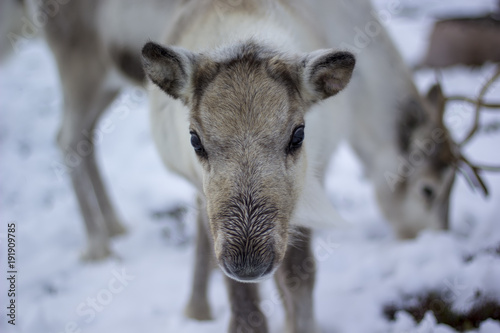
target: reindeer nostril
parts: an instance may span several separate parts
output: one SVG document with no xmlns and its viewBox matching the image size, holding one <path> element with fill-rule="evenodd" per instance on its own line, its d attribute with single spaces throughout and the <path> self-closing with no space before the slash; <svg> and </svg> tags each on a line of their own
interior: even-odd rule
<svg viewBox="0 0 500 333">
<path fill-rule="evenodd" d="M 432 201 L 434 199 L 435 193 L 433 189 L 429 186 L 427 185 L 422 188 L 422 193 L 425 199 L 429 200 L 427 201 Z"/>
<path fill-rule="evenodd" d="M 257 262 L 245 261 L 241 262 L 237 262 L 227 259 L 222 258 L 220 261 L 224 272 L 230 277 L 236 280 L 244 282 L 250 282 L 254 281 L 259 280 L 272 272 L 274 265 L 274 255 L 268 260 L 262 260 Z"/>
</svg>

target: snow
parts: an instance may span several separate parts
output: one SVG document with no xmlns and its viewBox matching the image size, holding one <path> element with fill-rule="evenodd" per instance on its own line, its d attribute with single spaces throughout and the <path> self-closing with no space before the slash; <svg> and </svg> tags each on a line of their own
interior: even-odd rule
<svg viewBox="0 0 500 333">
<path fill-rule="evenodd" d="M 98 148 L 99 163 L 114 203 L 128 229 L 128 234 L 113 241 L 114 257 L 100 263 L 83 263 L 78 258 L 85 244 L 83 223 L 67 175 L 61 167 L 61 157 L 55 141 L 61 114 L 62 98 L 54 61 L 46 45 L 40 40 L 26 44 L 22 51 L 0 66 L 0 217 L 2 224 L 0 232 L 1 266 L 5 268 L 7 223 L 16 222 L 18 282 L 16 327 L 6 324 L 4 311 L 8 300 L 2 282 L 0 332 L 46 332 L 224 332 L 229 319 L 229 310 L 222 274 L 216 271 L 211 280 L 210 299 L 215 320 L 210 322 L 197 322 L 183 317 L 183 308 L 189 295 L 192 266 L 194 223 L 194 192 L 190 185 L 164 169 L 156 153 L 149 131 L 148 107 L 145 93 L 136 87 L 126 90 L 104 116 L 110 126 L 103 135 Z M 455 332 L 449 326 L 438 324 L 432 313 L 428 313 L 418 325 L 408 313 L 398 312 L 394 322 L 388 321 L 382 314 L 384 304 L 399 303 L 405 296 L 432 290 L 445 290 L 456 309 L 466 309 L 473 304 L 471 298 L 479 291 L 500 302 L 500 257 L 490 251 L 500 245 L 500 174 L 484 173 L 490 192 L 489 199 L 472 192 L 462 177 L 457 178 L 451 200 L 451 231 L 438 233 L 425 231 L 415 240 L 398 242 L 376 206 L 372 186 L 364 177 L 358 161 L 347 145 L 343 145 L 332 159 L 327 180 L 327 190 L 332 201 L 352 225 L 349 229 L 320 232 L 316 235 L 314 247 L 318 262 L 318 271 L 315 298 L 316 315 L 322 332 Z M 433 18 L 450 10 L 455 13 L 479 13 L 494 8 L 495 1 L 454 0 L 446 2 L 406 0 L 403 13 L 386 23 L 408 63 L 414 64 L 422 55 Z M 445 94 L 476 95 L 480 85 L 493 71 L 493 65 L 486 65 L 478 70 L 457 67 L 441 71 Z M 482 132 L 466 149 L 471 160 L 500 165 L 500 132 Z M 268 318 L 271 332 L 280 332 L 283 327 L 283 311 L 272 282 L 265 282 L 262 287 L 262 307 Z M 456 137 L 462 137 L 471 123 L 472 107 L 458 103 L 448 110 L 446 120 Z M 434 81 L 434 72 L 426 70 L 416 74 L 416 83 L 424 92 Z M 500 323 L 489 319 L 476 331 L 481 333 L 500 332 Z M 180 222 L 163 212 L 187 205 L 188 213 Z M 498 112 L 487 111 L 481 119 L 484 125 L 500 121 Z M 486 98 L 499 100 L 500 84 L 495 84 Z M 376 0 L 377 7 L 383 8 L 389 0 Z"/>
</svg>

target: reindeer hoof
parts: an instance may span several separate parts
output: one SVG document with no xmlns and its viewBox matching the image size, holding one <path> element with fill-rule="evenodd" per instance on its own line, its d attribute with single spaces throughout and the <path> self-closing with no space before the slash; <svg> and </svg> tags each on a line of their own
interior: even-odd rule
<svg viewBox="0 0 500 333">
<path fill-rule="evenodd" d="M 260 333 L 269 333 L 264 315 L 260 313 L 261 318 L 253 316 L 253 318 L 260 323 L 255 322 L 253 323 L 248 322 L 249 317 L 243 317 L 237 318 L 233 316 L 230 321 L 228 332 L 233 333 L 245 332 Z M 292 332 L 298 332 L 297 330 Z M 306 332 L 309 333 L 309 331 Z"/>
<path fill-rule="evenodd" d="M 81 254 L 80 258 L 82 261 L 91 262 L 103 260 L 109 257 L 111 253 L 111 252 L 107 246 L 103 246 L 105 247 L 89 247 L 85 252 Z"/>
<path fill-rule="evenodd" d="M 113 237 L 123 235 L 127 233 L 127 231 L 126 227 L 121 224 L 120 222 L 116 221 L 117 222 L 110 223 L 108 227 L 108 231 L 109 237 Z"/>
<path fill-rule="evenodd" d="M 296 329 L 296 328 L 287 327 L 284 332 L 287 333 L 308 332 L 306 333 L 321 333 L 323 332 L 320 328 L 316 326 L 313 326 L 309 328 Z"/>
<path fill-rule="evenodd" d="M 186 317 L 200 321 L 206 321 L 213 320 L 213 318 L 211 314 L 210 306 L 209 306 L 208 302 L 197 302 L 191 301 L 186 307 L 184 312 L 186 316 Z"/>
</svg>

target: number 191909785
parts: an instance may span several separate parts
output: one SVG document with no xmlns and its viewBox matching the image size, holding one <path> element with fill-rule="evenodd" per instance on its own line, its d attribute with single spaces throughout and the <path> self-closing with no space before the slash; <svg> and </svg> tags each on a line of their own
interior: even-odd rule
<svg viewBox="0 0 500 333">
<path fill-rule="evenodd" d="M 15 270 L 16 266 L 16 262 L 15 257 L 16 251 L 15 247 L 16 243 L 15 231 L 16 231 L 15 227 L 16 227 L 15 223 L 10 223 L 6 226 L 8 227 L 8 232 L 7 236 L 8 246 L 7 252 L 8 256 L 8 266 L 10 270 Z"/>
</svg>

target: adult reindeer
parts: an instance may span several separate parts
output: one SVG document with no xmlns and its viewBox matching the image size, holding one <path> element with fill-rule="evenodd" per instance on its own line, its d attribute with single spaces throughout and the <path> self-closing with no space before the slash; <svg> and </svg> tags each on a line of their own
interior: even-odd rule
<svg viewBox="0 0 500 333">
<path fill-rule="evenodd" d="M 392 7 L 376 12 L 366 0 L 340 1 L 317 0 L 323 5 L 315 7 L 317 22 L 327 28 L 329 44 L 343 46 L 357 55 L 357 69 L 347 93 L 350 107 L 348 111 L 348 141 L 360 159 L 367 175 L 373 182 L 379 207 L 390 222 L 400 238 L 413 238 L 422 229 L 443 229 L 448 227 L 449 197 L 455 176 L 453 144 L 442 121 L 444 109 L 436 89 L 431 89 L 426 98 L 420 96 L 413 82 L 412 75 L 378 19 L 379 15 L 388 20 L 399 11 L 397 7 Z"/>
<path fill-rule="evenodd" d="M 479 118 L 479 107 L 486 106 L 482 99 L 491 83 L 499 77 L 498 71 L 482 88 L 477 99 L 466 99 L 477 105 L 474 127 L 464 142 L 458 144 L 453 141 L 444 124 L 443 118 L 447 102 L 458 97 L 445 98 L 438 84 L 432 87 L 424 98 L 420 96 L 413 82 L 412 75 L 378 19 L 378 15 L 389 21 L 400 9 L 391 5 L 377 13 L 366 0 L 336 1 L 319 0 L 322 5 L 315 15 L 319 23 L 327 27 L 329 44 L 343 46 L 357 55 L 357 70 L 346 93 L 351 108 L 348 112 L 348 139 L 363 164 L 367 175 L 373 182 L 379 207 L 392 225 L 399 238 L 414 238 L 422 229 L 448 229 L 450 195 L 456 172 L 462 171 L 469 175 L 475 186 L 487 194 L 487 190 L 478 172 L 480 169 L 498 171 L 495 167 L 477 167 L 462 155 L 461 148 L 475 132 Z"/>
</svg>

